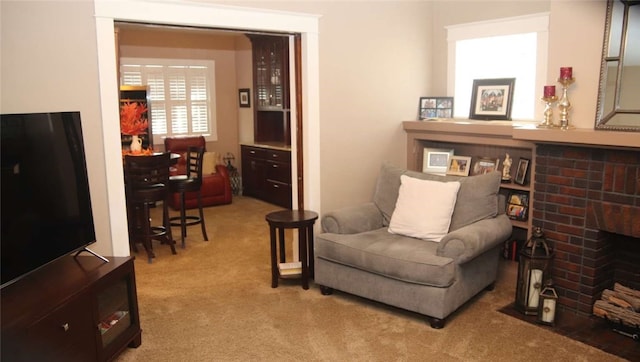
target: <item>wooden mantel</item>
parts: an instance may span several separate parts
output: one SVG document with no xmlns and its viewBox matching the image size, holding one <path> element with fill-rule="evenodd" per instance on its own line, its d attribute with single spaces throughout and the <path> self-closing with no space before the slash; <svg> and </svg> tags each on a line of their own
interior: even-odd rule
<svg viewBox="0 0 640 362">
<path fill-rule="evenodd" d="M 431 134 L 455 134 L 464 138 L 464 134 L 474 137 L 482 135 L 490 135 L 494 138 L 512 140 L 508 143 L 520 141 L 538 143 L 547 143 L 570 144 L 577 146 L 593 146 L 609 148 L 627 148 L 635 149 L 640 148 L 640 133 L 632 132 L 602 131 L 578 128 L 564 131 L 557 129 L 540 129 L 536 127 L 537 122 L 488 121 L 481 121 L 463 119 L 422 121 L 403 121 L 403 128 L 408 133 L 418 133 L 427 132 Z"/>
</svg>

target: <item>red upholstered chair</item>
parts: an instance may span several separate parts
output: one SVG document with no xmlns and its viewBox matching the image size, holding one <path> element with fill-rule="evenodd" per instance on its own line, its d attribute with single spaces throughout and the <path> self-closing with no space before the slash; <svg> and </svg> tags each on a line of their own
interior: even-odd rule
<svg viewBox="0 0 640 362">
<path fill-rule="evenodd" d="M 228 204 L 232 202 L 232 194 L 229 173 L 225 165 L 221 164 L 217 164 L 217 157 L 212 157 L 212 152 L 206 152 L 204 159 L 202 184 L 201 193 L 203 207 L 218 205 Z M 164 142 L 166 151 L 168 152 L 180 154 L 181 156 L 170 175 L 177 175 L 186 174 L 186 153 L 189 146 L 206 147 L 206 143 L 203 136 L 190 136 L 186 137 L 167 137 Z M 198 207 L 197 196 L 197 192 L 187 192 L 185 196 L 185 209 L 192 209 Z M 173 193 L 169 200 L 169 206 L 175 210 L 180 210 L 180 193 Z"/>
</svg>

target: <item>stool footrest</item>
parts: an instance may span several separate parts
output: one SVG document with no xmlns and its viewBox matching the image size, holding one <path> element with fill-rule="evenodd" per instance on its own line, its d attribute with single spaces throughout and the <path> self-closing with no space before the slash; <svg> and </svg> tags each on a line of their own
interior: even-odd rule
<svg viewBox="0 0 640 362">
<path fill-rule="evenodd" d="M 188 226 L 195 225 L 201 223 L 201 218 L 197 216 L 185 216 L 185 225 Z M 173 226 L 180 226 L 182 225 L 180 216 L 175 216 L 177 217 L 172 217 L 168 220 L 170 220 L 170 225 Z"/>
</svg>

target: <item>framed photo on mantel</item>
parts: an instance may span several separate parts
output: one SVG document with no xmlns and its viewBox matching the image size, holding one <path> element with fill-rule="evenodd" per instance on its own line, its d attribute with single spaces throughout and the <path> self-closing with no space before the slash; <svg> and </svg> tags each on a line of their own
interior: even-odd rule
<svg viewBox="0 0 640 362">
<path fill-rule="evenodd" d="M 419 101 L 419 120 L 429 120 L 452 118 L 453 116 L 453 97 L 421 97 Z"/>
<path fill-rule="evenodd" d="M 473 81 L 471 104 L 469 119 L 481 120 L 511 120 L 511 109 L 515 82 L 515 78 L 505 78 L 501 79 L 477 79 Z"/>
</svg>

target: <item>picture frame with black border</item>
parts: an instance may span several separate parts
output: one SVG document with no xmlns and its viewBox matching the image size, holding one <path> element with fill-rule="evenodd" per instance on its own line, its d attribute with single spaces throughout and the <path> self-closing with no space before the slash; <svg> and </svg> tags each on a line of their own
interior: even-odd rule
<svg viewBox="0 0 640 362">
<path fill-rule="evenodd" d="M 507 200 L 507 207 L 506 211 L 507 215 L 510 219 L 521 221 L 525 221 L 528 219 L 529 199 L 529 195 L 527 192 L 517 191 L 513 191 L 509 193 Z"/>
<path fill-rule="evenodd" d="M 453 118 L 453 105 L 454 97 L 420 97 L 419 104 L 418 116 L 419 120 L 429 120 Z"/>
<path fill-rule="evenodd" d="M 467 156 L 456 156 L 454 155 L 449 157 L 449 161 L 447 170 L 446 175 L 468 176 L 470 171 L 471 165 L 471 157 Z"/>
<path fill-rule="evenodd" d="M 250 108 L 251 104 L 250 99 L 250 88 L 243 88 L 239 89 L 239 106 L 243 108 Z"/>
<path fill-rule="evenodd" d="M 501 78 L 497 79 L 475 79 L 473 82 L 470 112 L 469 118 L 479 120 L 511 120 L 511 112 L 515 82 L 515 78 Z"/>
<path fill-rule="evenodd" d="M 527 182 L 527 176 L 529 168 L 530 160 L 526 158 L 520 158 L 518 164 L 516 171 L 516 174 L 514 180 L 515 183 L 521 185 L 525 185 Z"/>
<path fill-rule="evenodd" d="M 507 215 L 510 219 L 520 221 L 526 221 L 528 218 L 528 208 L 524 206 L 520 205 L 507 204 Z"/>
<path fill-rule="evenodd" d="M 454 149 L 430 148 L 423 148 L 423 163 L 422 172 L 436 174 L 445 175 L 447 171 L 449 163 L 448 164 L 449 158 L 454 155 Z"/>
</svg>

